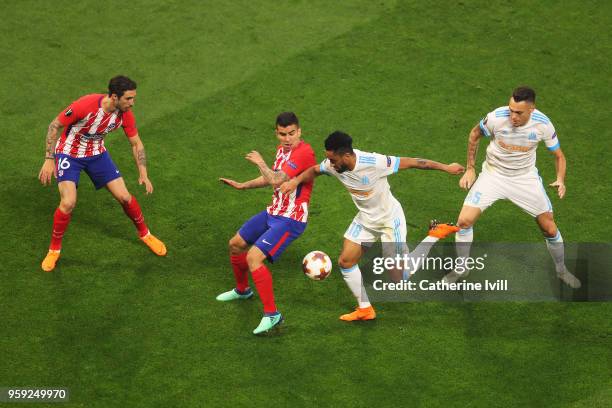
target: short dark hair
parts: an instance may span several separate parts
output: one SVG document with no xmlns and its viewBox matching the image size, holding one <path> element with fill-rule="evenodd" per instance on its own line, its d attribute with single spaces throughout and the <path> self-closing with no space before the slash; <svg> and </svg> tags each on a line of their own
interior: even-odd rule
<svg viewBox="0 0 612 408">
<path fill-rule="evenodd" d="M 337 154 L 353 153 L 352 142 L 351 136 L 341 131 L 335 131 L 329 135 L 324 142 L 326 151 L 331 151 Z"/>
<path fill-rule="evenodd" d="M 291 112 L 282 112 L 277 116 L 276 121 L 276 126 L 285 127 L 287 127 L 291 125 L 296 125 L 299 129 L 299 122 L 298 118 L 295 113 Z"/>
<path fill-rule="evenodd" d="M 119 75 L 112 78 L 111 79 L 108 86 L 108 95 L 116 94 L 119 97 L 123 96 L 124 92 L 130 90 L 136 90 L 137 86 L 136 82 L 127 77 L 122 75 Z"/>
<path fill-rule="evenodd" d="M 535 103 L 536 96 L 535 91 L 531 88 L 527 86 L 521 86 L 513 90 L 512 97 L 515 102 L 519 102 L 524 101 L 528 102 Z"/>
</svg>

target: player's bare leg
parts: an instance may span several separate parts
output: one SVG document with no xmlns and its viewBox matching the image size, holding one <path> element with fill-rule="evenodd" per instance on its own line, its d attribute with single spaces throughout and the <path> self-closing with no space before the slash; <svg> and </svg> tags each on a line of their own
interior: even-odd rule
<svg viewBox="0 0 612 408">
<path fill-rule="evenodd" d="M 77 191 L 76 184 L 72 181 L 63 181 L 57 184 L 60 195 L 60 203 L 54 214 L 54 219 L 51 243 L 48 252 L 41 265 L 42 269 L 47 272 L 51 272 L 55 267 L 60 255 L 62 241 L 63 237 L 71 218 L 71 214 L 76 205 L 77 197 Z"/>
<path fill-rule="evenodd" d="M 241 237 L 239 233 L 236 233 L 230 240 L 228 244 L 229 249 L 230 261 L 233 271 L 236 283 L 236 287 L 226 292 L 219 294 L 215 299 L 219 301 L 230 301 L 234 300 L 247 299 L 253 297 L 253 292 L 248 285 L 248 278 L 249 268 L 247 260 L 248 243 Z"/>
<path fill-rule="evenodd" d="M 281 313 L 277 310 L 274 299 L 272 275 L 264 263 L 267 257 L 257 246 L 251 246 L 246 257 L 247 262 L 252 275 L 253 281 L 263 304 L 264 314 L 257 328 L 253 329 L 253 334 L 260 334 L 266 332 L 282 323 L 284 319 Z"/>
<path fill-rule="evenodd" d="M 553 214 L 552 212 L 546 212 L 536 216 L 536 221 L 542 232 L 545 237 L 547 247 L 555 264 L 555 267 L 558 278 L 572 288 L 576 289 L 580 287 L 581 285 L 580 281 L 572 274 L 566 268 L 564 261 L 564 249 L 563 238 L 554 221 Z"/>
<path fill-rule="evenodd" d="M 338 261 L 345 282 L 353 294 L 357 301 L 358 305 L 354 312 L 341 315 L 340 319 L 345 321 L 368 320 L 375 319 L 376 315 L 374 309 L 370 303 L 368 296 L 363 285 L 362 275 L 358 263 L 364 251 L 361 245 L 360 245 L 345 238 L 343 248 Z"/>
<path fill-rule="evenodd" d="M 241 237 L 239 233 L 236 233 L 230 240 L 228 244 L 229 248 L 230 255 L 239 255 L 248 251 L 248 245 L 246 241 Z"/>
<path fill-rule="evenodd" d="M 135 197 L 130 194 L 122 177 L 120 177 L 109 182 L 106 187 L 113 196 L 122 206 L 127 216 L 132 220 L 138 231 L 140 239 L 157 255 L 162 256 L 166 256 L 167 250 L 163 242 L 151 234 L 146 224 L 140 207 Z"/>
<path fill-rule="evenodd" d="M 472 241 L 473 243 L 473 226 L 479 218 L 482 212 L 478 207 L 464 205 L 458 217 L 457 226 L 462 229 L 455 234 L 456 252 L 458 258 L 465 258 L 469 257 Z M 462 273 L 453 270 L 443 277 L 442 282 L 453 283 L 460 279 L 466 278 L 469 272 L 467 269 Z"/>
</svg>

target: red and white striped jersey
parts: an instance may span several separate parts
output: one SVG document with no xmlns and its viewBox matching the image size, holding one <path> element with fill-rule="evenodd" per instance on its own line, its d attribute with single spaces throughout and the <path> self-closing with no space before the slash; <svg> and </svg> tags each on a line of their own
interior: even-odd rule
<svg viewBox="0 0 612 408">
<path fill-rule="evenodd" d="M 267 211 L 270 215 L 283 216 L 301 222 L 307 222 L 308 212 L 308 206 L 313 186 L 313 181 L 300 184 L 294 192 L 289 195 L 282 194 L 278 188 L 274 191 L 271 205 L 267 207 Z M 301 140 L 296 147 L 287 152 L 284 152 L 282 146 L 278 147 L 275 160 L 273 167 L 273 171 L 282 171 L 291 178 L 295 177 L 316 164 L 315 154 L 311 146 Z"/>
<path fill-rule="evenodd" d="M 138 134 L 134 116 L 131 111 L 123 112 L 119 110 L 109 113 L 105 112 L 101 105 L 105 94 L 91 94 L 82 97 L 72 103 L 56 117 L 65 127 L 55 149 L 55 154 L 66 154 L 75 158 L 89 157 L 105 153 L 104 140 L 106 134 L 122 126 L 127 137 L 132 137 Z"/>
</svg>

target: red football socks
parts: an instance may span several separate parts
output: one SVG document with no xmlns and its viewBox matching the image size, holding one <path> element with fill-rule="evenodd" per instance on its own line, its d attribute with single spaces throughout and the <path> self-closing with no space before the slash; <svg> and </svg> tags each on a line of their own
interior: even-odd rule
<svg viewBox="0 0 612 408">
<path fill-rule="evenodd" d="M 272 276 L 268 268 L 264 264 L 262 266 L 255 270 L 251 272 L 256 287 L 264 307 L 264 313 L 273 313 L 277 311 L 274 299 L 273 289 Z"/>
<path fill-rule="evenodd" d="M 49 249 L 52 250 L 61 250 L 62 240 L 64 234 L 66 230 L 71 218 L 71 214 L 67 214 L 63 212 L 58 208 L 57 208 L 54 214 L 53 224 L 53 228 L 51 241 Z"/>
<path fill-rule="evenodd" d="M 240 292 L 244 292 L 248 287 L 248 265 L 246 259 L 247 252 L 236 255 L 230 255 L 230 262 L 232 266 L 236 282 L 236 289 Z"/>
<path fill-rule="evenodd" d="M 131 195 L 131 198 L 127 204 L 122 205 L 125 213 L 133 222 L 136 227 L 141 238 L 145 236 L 149 231 L 144 219 L 141 209 L 135 197 Z"/>
</svg>

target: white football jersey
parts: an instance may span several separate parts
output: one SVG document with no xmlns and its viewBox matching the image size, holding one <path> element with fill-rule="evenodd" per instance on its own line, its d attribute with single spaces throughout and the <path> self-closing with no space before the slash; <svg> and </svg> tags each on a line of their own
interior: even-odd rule
<svg viewBox="0 0 612 408">
<path fill-rule="evenodd" d="M 377 153 L 364 152 L 354 149 L 356 157 L 356 164 L 354 170 L 341 173 L 336 172 L 328 159 L 320 163 L 320 173 L 328 174 L 336 177 L 349 191 L 354 202 L 360 212 L 359 217 L 363 224 L 367 227 L 377 228 L 385 226 L 393 220 L 394 209 L 401 208 L 400 204 L 392 194 L 386 177 L 398 171 L 400 161 L 399 157 L 382 155 Z"/>
<path fill-rule="evenodd" d="M 486 150 L 486 160 L 482 168 L 508 176 L 524 174 L 535 170 L 537 144 L 542 140 L 549 150 L 553 151 L 561 147 L 553 125 L 549 118 L 537 109 L 533 111 L 529 120 L 524 126 L 514 127 L 510 119 L 510 111 L 508 106 L 503 106 L 489 113 L 480 121 L 480 128 L 483 135 L 492 138 Z"/>
</svg>

